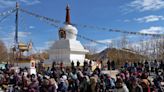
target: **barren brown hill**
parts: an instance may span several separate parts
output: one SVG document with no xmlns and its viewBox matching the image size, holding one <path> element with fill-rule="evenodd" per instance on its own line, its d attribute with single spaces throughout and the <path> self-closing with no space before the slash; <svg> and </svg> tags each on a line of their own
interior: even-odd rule
<svg viewBox="0 0 164 92">
<path fill-rule="evenodd" d="M 138 62 L 138 61 L 146 59 L 146 56 L 143 56 L 138 53 L 128 49 L 123 49 L 109 48 L 110 49 L 106 49 L 99 53 L 98 53 L 91 55 L 89 55 L 85 56 L 89 59 L 94 60 L 103 60 L 101 61 L 109 59 L 112 60 L 113 60 L 117 63 L 115 64 L 120 64 L 118 65 L 122 64 L 127 61 L 130 62 Z"/>
</svg>

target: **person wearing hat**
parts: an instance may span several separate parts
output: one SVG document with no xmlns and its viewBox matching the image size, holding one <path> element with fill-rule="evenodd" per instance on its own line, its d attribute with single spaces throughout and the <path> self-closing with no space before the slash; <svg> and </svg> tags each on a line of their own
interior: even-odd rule
<svg viewBox="0 0 164 92">
<path fill-rule="evenodd" d="M 129 90 L 131 91 L 129 92 L 143 92 L 142 86 L 138 84 L 138 81 L 136 77 L 132 76 L 130 79 L 131 83 L 130 87 L 131 86 Z"/>
</svg>

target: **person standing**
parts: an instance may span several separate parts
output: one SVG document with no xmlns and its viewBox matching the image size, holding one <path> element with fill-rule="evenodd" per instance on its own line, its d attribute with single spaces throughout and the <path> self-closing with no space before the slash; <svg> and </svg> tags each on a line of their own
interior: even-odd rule
<svg viewBox="0 0 164 92">
<path fill-rule="evenodd" d="M 74 68 L 74 62 L 72 60 L 71 65 L 72 71 Z"/>
<path fill-rule="evenodd" d="M 61 62 L 60 65 L 60 69 L 63 70 L 64 64 L 63 66 L 63 62 Z"/>
<path fill-rule="evenodd" d="M 155 74 L 158 75 L 158 68 L 159 66 L 157 60 L 154 61 L 155 70 Z"/>
<path fill-rule="evenodd" d="M 115 64 L 114 59 L 111 63 L 112 69 L 113 70 L 115 70 Z"/>
<path fill-rule="evenodd" d="M 164 70 L 164 61 L 161 60 L 160 63 L 160 69 Z"/>
<path fill-rule="evenodd" d="M 77 62 L 77 67 L 81 66 L 80 65 L 80 62 L 78 60 Z"/>
<path fill-rule="evenodd" d="M 108 70 L 110 70 L 111 63 L 109 59 L 107 62 Z"/>
<path fill-rule="evenodd" d="M 102 59 L 100 62 L 101 66 L 101 70 L 103 70 L 104 67 Z"/>
<path fill-rule="evenodd" d="M 145 71 L 148 72 L 149 72 L 149 64 L 147 60 L 145 62 Z"/>
<path fill-rule="evenodd" d="M 89 63 L 89 67 L 92 71 L 92 61 L 90 59 Z"/>
<path fill-rule="evenodd" d="M 152 61 L 150 63 L 151 71 L 153 74 L 154 70 L 154 62 Z"/>
</svg>

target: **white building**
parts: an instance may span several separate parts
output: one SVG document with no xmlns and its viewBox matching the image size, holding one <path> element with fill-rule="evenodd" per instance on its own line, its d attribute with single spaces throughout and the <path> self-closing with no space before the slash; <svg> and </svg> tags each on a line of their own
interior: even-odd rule
<svg viewBox="0 0 164 92">
<path fill-rule="evenodd" d="M 72 61 L 73 61 L 76 66 L 76 62 L 79 61 L 81 66 L 83 63 L 85 58 L 85 54 L 88 53 L 88 50 L 85 49 L 80 42 L 80 41 L 77 40 L 77 35 L 78 31 L 72 24 L 71 26 L 70 19 L 70 13 L 69 9 L 70 10 L 68 6 L 66 8 L 66 18 L 64 27 L 61 27 L 59 30 L 59 40 L 56 41 L 48 52 L 49 54 L 49 59 L 50 57 L 49 64 L 50 62 L 52 63 L 53 61 L 58 62 L 62 62 L 67 65 L 70 65 Z"/>
</svg>

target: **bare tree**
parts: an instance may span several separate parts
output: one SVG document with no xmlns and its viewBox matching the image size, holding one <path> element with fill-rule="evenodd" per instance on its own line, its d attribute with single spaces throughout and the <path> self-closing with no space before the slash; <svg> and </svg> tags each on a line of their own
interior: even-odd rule
<svg viewBox="0 0 164 92">
<path fill-rule="evenodd" d="M 160 37 L 162 38 L 158 38 L 156 41 L 156 58 L 160 59 L 164 59 L 164 37 Z"/>
<path fill-rule="evenodd" d="M 121 48 L 126 48 L 128 43 L 128 42 L 126 34 L 123 34 L 121 38 Z"/>
<path fill-rule="evenodd" d="M 91 46 L 87 45 L 88 46 L 84 46 L 88 51 L 89 49 L 89 54 L 95 54 L 98 50 L 99 49 L 95 46 Z"/>
<path fill-rule="evenodd" d="M 2 63 L 3 62 L 7 62 L 8 60 L 7 48 L 6 47 L 2 41 L 0 39 L 0 62 Z"/>
</svg>

